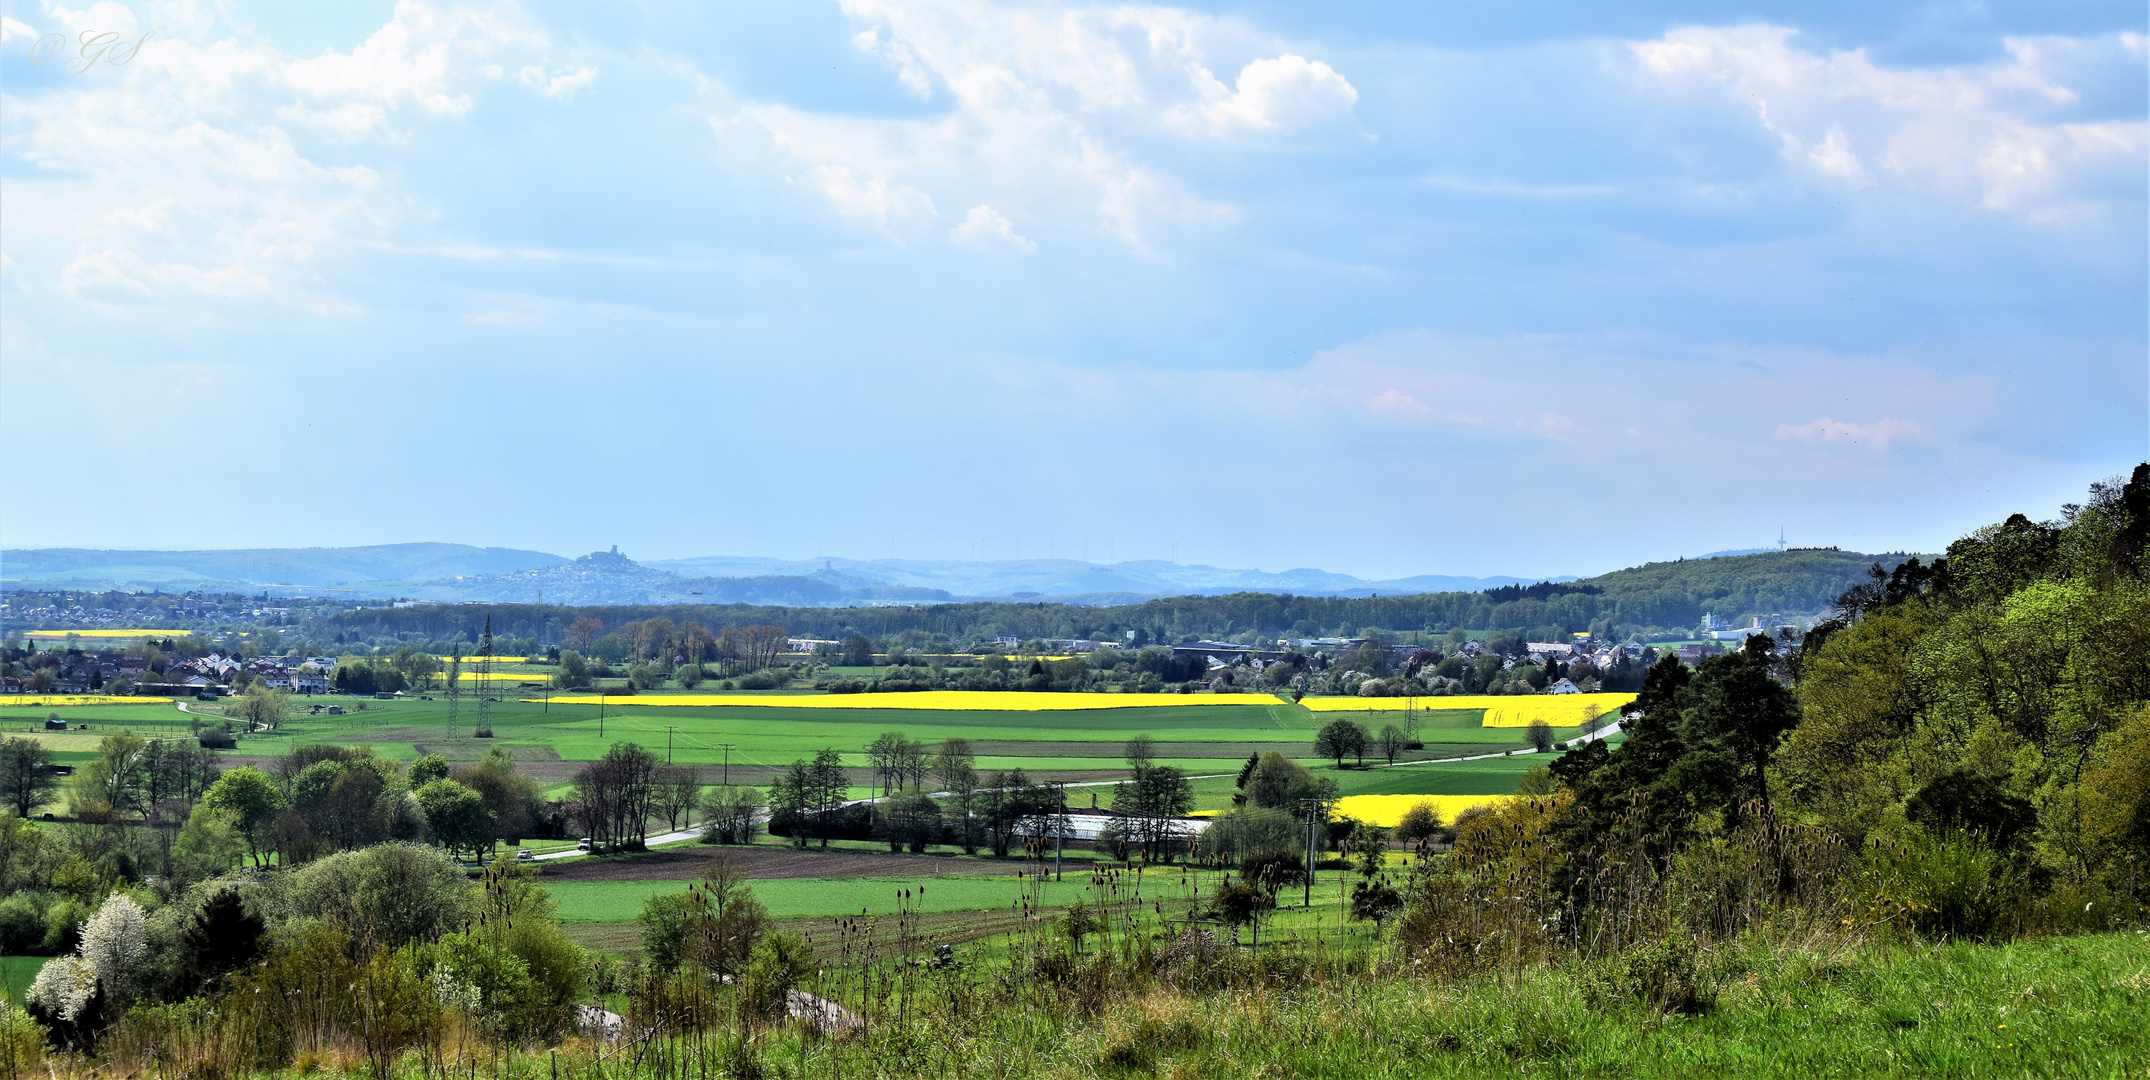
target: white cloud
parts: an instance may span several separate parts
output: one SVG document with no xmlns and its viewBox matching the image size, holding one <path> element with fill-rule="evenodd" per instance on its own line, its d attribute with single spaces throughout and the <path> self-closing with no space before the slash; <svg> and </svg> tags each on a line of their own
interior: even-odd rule
<svg viewBox="0 0 2150 1080">
<path fill-rule="evenodd" d="M 1364 400 L 1364 406 L 1367 411 L 1376 415 L 1392 419 L 1408 420 L 1429 419 L 1435 415 L 1434 410 L 1420 402 L 1415 396 L 1393 388 L 1389 388 Z"/>
<path fill-rule="evenodd" d="M 153 20 L 157 34 L 128 64 L 69 81 L 49 92 L 10 98 L 10 151 L 33 168 L 7 179 L 10 248 L 24 256 L 16 276 L 27 290 L 52 287 L 81 298 L 130 305 L 196 296 L 276 298 L 307 311 L 350 311 L 355 305 L 322 292 L 328 286 L 308 267 L 325 252 L 376 242 L 420 216 L 408 194 L 390 189 L 369 164 L 331 162 L 295 143 L 292 133 L 321 132 L 345 143 L 403 139 L 390 125 L 403 110 L 445 118 L 469 117 L 475 102 L 456 87 L 491 59 L 546 60 L 550 41 L 512 4 L 440 7 L 404 0 L 389 21 L 352 50 L 295 59 L 223 22 L 216 9 L 180 1 L 155 5 L 152 17 L 115 4 L 53 10 L 54 30 L 100 29 L 136 35 Z M 523 79 L 541 96 L 559 100 L 596 78 L 596 68 L 580 64 L 552 74 L 538 63 L 522 65 Z M 176 317 L 198 319 L 202 311 L 189 307 Z"/>
<path fill-rule="evenodd" d="M 589 85 L 594 82 L 599 73 L 596 67 L 585 65 L 579 66 L 572 71 L 556 75 L 548 73 L 541 65 L 527 65 L 518 72 L 519 80 L 546 98 L 554 100 L 566 100 L 572 97 L 575 90 Z"/>
<path fill-rule="evenodd" d="M 1821 144 L 1810 151 L 1808 157 L 1825 173 L 1849 180 L 1865 180 L 1869 178 L 1866 168 L 1851 146 L 1848 137 L 1840 126 L 1831 125 Z"/>
<path fill-rule="evenodd" d="M 821 165 L 814 170 L 814 179 L 841 214 L 883 225 L 918 218 L 932 218 L 938 215 L 931 198 L 917 189 L 903 186 L 893 186 L 883 176 L 857 177 L 850 168 L 839 165 Z"/>
<path fill-rule="evenodd" d="M 1163 238 L 1208 229 L 1235 219 L 1232 208 L 1201 198 L 1176 179 L 1178 147 L 1224 142 L 1275 150 L 1359 131 L 1353 113 L 1359 91 L 1329 63 L 1252 36 L 1236 24 L 1166 8 L 1009 6 L 968 0 L 843 0 L 856 48 L 883 59 L 910 96 L 930 101 L 945 87 L 946 110 L 937 115 L 893 117 L 822 114 L 771 104 L 752 105 L 715 125 L 720 135 L 743 125 L 760 129 L 789 158 L 796 175 L 812 176 L 826 191 L 829 169 L 974 205 L 979 196 L 1019 189 L 1032 213 L 1089 226 L 1139 252 L 1151 252 Z M 1253 53 L 1229 87 L 1216 77 L 1203 55 L 1208 47 Z M 839 211 L 856 217 L 855 202 L 831 195 Z"/>
<path fill-rule="evenodd" d="M 962 222 L 949 232 L 951 241 L 959 246 L 979 250 L 1010 248 L 1026 254 L 1034 254 L 1038 248 L 1035 242 L 1017 233 L 1011 221 L 986 204 L 970 208 Z"/>
<path fill-rule="evenodd" d="M 1933 432 L 1925 425 L 1917 422 L 1888 417 L 1866 424 L 1843 422 L 1824 417 L 1802 425 L 1780 425 L 1774 434 L 1781 439 L 1792 439 L 1815 443 L 1857 445 L 1884 451 L 1897 444 L 1931 444 L 1934 440 Z"/>
<path fill-rule="evenodd" d="M 1840 180 L 1887 182 L 1910 191 L 2038 217 L 2076 205 L 2115 200 L 2139 201 L 2141 172 L 2150 147 L 2150 124 L 2139 118 L 2060 120 L 2054 114 L 2082 100 L 2068 80 L 2102 78 L 2118 67 L 2140 82 L 2143 54 L 2133 35 L 2092 39 L 2010 40 L 2007 58 L 1979 65 L 1897 69 L 1875 63 L 1862 49 L 1818 53 L 1796 46 L 1793 29 L 1767 25 L 1724 28 L 1692 27 L 1673 30 L 1660 39 L 1629 43 L 1640 71 L 1660 85 L 1681 93 L 1713 96 L 1746 110 L 1783 144 L 1786 158 Z"/>
<path fill-rule="evenodd" d="M 895 69 L 899 81 L 919 100 L 931 100 L 933 90 L 931 74 L 906 42 L 892 39 L 883 40 L 878 30 L 868 29 L 853 35 L 853 45 L 862 52 L 879 57 Z"/>
<path fill-rule="evenodd" d="M 1240 127 L 1264 131 L 1317 128 L 1328 125 L 1350 126 L 1353 122 L 1352 110 L 1360 95 L 1354 86 L 1326 63 L 1287 52 L 1281 56 L 1254 60 L 1243 68 L 1230 95 L 1207 105 L 1204 111 L 1221 130 Z"/>
</svg>

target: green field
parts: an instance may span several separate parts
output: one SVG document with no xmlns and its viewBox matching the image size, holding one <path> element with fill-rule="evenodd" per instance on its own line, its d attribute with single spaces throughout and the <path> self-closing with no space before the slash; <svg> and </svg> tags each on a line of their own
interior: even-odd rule
<svg viewBox="0 0 2150 1080">
<path fill-rule="evenodd" d="M 43 966 L 51 958 L 38 956 L 0 956 L 0 979 L 10 1000 L 19 1003 Z"/>
<path fill-rule="evenodd" d="M 884 731 L 900 731 L 931 746 L 952 737 L 970 740 L 982 771 L 1020 767 L 1034 771 L 1124 771 L 1124 743 L 1140 733 L 1155 739 L 1157 760 L 1199 774 L 1232 771 L 1251 752 L 1277 750 L 1313 765 L 1311 740 L 1325 719 L 1289 703 L 1249 696 L 1262 704 L 1023 712 L 943 710 L 757 708 L 732 706 L 660 706 L 647 703 L 662 696 L 646 694 L 630 707 L 503 701 L 490 709 L 491 742 L 467 738 L 478 711 L 466 702 L 461 711 L 462 740 L 446 740 L 446 701 L 325 699 L 367 708 L 335 717 L 302 714 L 286 725 L 282 738 L 248 739 L 241 752 L 274 753 L 301 741 L 365 742 L 383 756 L 408 757 L 416 744 L 451 757 L 478 757 L 491 745 L 549 752 L 566 761 L 595 760 L 612 742 L 634 741 L 679 763 L 713 765 L 726 761 L 725 743 L 734 744 L 728 758 L 734 766 L 773 768 L 833 746 L 853 765 L 864 765 L 863 747 Z M 1423 750 L 1406 756 L 1422 758 L 1493 752 L 1524 746 L 1520 730 L 1482 728 L 1478 711 L 1418 712 Z M 1374 728 L 1404 720 L 1401 714 L 1377 713 L 1356 717 Z"/>
<path fill-rule="evenodd" d="M 1245 695 L 1246 703 L 1030 712 L 662 705 L 663 693 L 636 695 L 634 706 L 547 703 L 511 697 L 494 703 L 485 716 L 494 738 L 472 738 L 480 710 L 467 698 L 461 703 L 457 738 L 449 738 L 448 703 L 436 693 L 434 699 L 293 698 L 295 716 L 276 734 L 244 737 L 231 759 L 274 757 L 313 741 L 370 745 L 380 757 L 408 761 L 424 752 L 473 761 L 495 746 L 506 748 L 555 796 L 565 793 L 576 762 L 595 760 L 614 742 L 633 741 L 675 763 L 702 766 L 705 781 L 716 782 L 728 754 L 733 781 L 765 786 L 776 770 L 831 746 L 854 768 L 852 797 L 870 796 L 864 747 L 883 732 L 899 731 L 932 747 L 949 737 L 970 740 L 980 773 L 1020 768 L 1038 777 L 1082 783 L 1114 780 L 1125 774 L 1124 747 L 1141 733 L 1155 740 L 1155 760 L 1197 777 L 1198 810 L 1229 807 L 1233 779 L 1249 754 L 1278 751 L 1336 781 L 1341 794 L 1496 794 L 1508 792 L 1538 757 L 1341 771 L 1311 753 L 1314 733 L 1332 718 L 1265 695 Z M 44 712 L 0 712 L 0 731 L 34 733 L 64 764 L 88 761 L 103 735 L 118 730 L 183 737 L 192 718 L 218 719 L 220 705 L 186 702 L 191 715 L 173 706 L 85 706 L 64 711 L 71 724 L 88 723 L 89 731 L 41 733 Z M 1477 709 L 1349 714 L 1371 729 L 1414 722 L 1424 746 L 1399 760 L 1454 758 L 1524 748 L 1522 730 L 1482 727 Z M 1072 789 L 1074 804 L 1110 803 L 1109 787 Z M 339 717 L 325 714 L 332 703 L 346 711 Z M 1555 738 L 1571 738 L 1575 729 L 1556 729 Z"/>
<path fill-rule="evenodd" d="M 1027 882 L 1014 876 L 1018 863 L 1010 863 L 1007 872 L 991 876 L 905 876 L 850 878 L 794 878 L 754 880 L 750 886 L 772 917 L 786 919 L 866 914 L 887 915 L 898 911 L 900 891 L 912 889 L 911 907 L 924 913 L 1008 909 L 1025 895 L 1034 895 L 1041 906 L 1058 907 L 1082 898 L 1092 898 L 1086 864 L 1071 864 L 1062 881 Z M 688 881 L 606 881 L 547 884 L 562 922 L 617 923 L 633 921 L 649 896 L 684 891 Z M 1164 875 L 1150 875 L 1162 884 Z"/>
</svg>

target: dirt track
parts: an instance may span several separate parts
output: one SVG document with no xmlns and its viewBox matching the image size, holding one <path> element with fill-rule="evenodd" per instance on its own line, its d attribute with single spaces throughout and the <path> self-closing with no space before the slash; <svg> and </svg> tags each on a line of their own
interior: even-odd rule
<svg viewBox="0 0 2150 1080">
<path fill-rule="evenodd" d="M 566 860 L 542 866 L 542 878 L 547 881 L 603 881 L 690 880 L 699 876 L 710 855 L 721 851 L 753 879 L 872 877 L 921 874 L 952 876 L 1006 876 L 1025 865 L 1018 860 L 992 861 L 936 856 L 865 852 L 728 847 L 657 851 L 642 854 Z"/>
</svg>

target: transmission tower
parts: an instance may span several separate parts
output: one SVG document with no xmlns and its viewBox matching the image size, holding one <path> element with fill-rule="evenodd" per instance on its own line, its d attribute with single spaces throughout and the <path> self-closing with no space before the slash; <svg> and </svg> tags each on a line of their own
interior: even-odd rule
<svg viewBox="0 0 2150 1080">
<path fill-rule="evenodd" d="M 493 694 L 493 659 L 494 645 L 488 614 L 480 641 L 476 658 L 475 690 L 477 695 L 477 729 L 483 729 L 490 738 L 491 730 L 489 720 Z"/>
<path fill-rule="evenodd" d="M 453 743 L 459 736 L 459 711 L 461 688 L 462 651 L 458 646 L 452 654 L 447 667 L 446 678 L 447 719 L 445 737 L 448 742 Z"/>
</svg>

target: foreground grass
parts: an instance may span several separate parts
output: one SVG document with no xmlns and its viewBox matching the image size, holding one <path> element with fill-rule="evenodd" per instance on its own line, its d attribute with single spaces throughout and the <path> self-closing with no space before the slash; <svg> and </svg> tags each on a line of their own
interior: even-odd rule
<svg viewBox="0 0 2150 1080">
<path fill-rule="evenodd" d="M 1250 1077 L 1599 1076 L 1669 1077 L 2004 1076 L 2117 1077 L 2150 1075 L 2150 946 L 2136 933 L 2009 944 L 1804 950 L 1753 949 L 1708 957 L 1718 988 L 1717 1006 L 1700 1017 L 1662 1016 L 1602 991 L 1602 976 L 1579 965 L 1441 983 L 1400 976 L 1283 978 L 1271 986 L 1193 998 L 1157 992 L 1109 1004 L 1095 1018 L 1059 1017 L 1040 1009 L 996 1009 L 992 1018 L 884 1025 L 856 1044 L 826 1044 L 765 1037 L 767 1058 L 782 1071 L 853 1076 L 949 1075 Z M 947 1015 L 964 1015 L 951 987 Z"/>
</svg>

